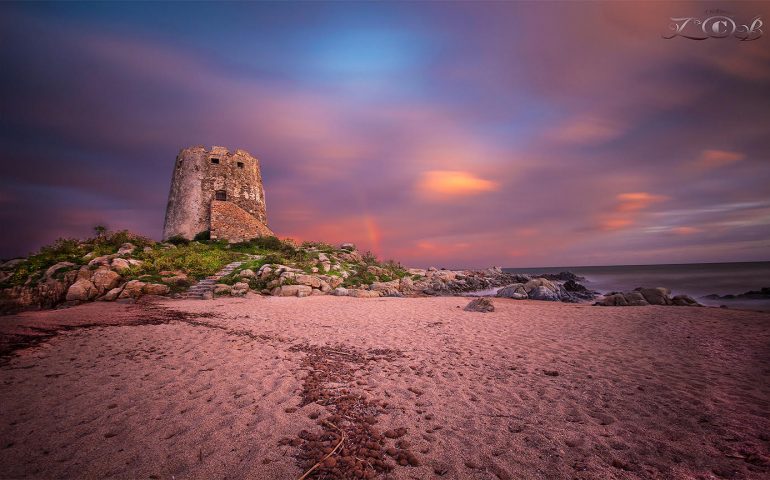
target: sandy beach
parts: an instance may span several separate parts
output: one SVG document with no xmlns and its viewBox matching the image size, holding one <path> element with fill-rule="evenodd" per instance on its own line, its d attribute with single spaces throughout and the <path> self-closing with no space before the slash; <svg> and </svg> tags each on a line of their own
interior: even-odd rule
<svg viewBox="0 0 770 480">
<path fill-rule="evenodd" d="M 313 478 L 448 478 L 503 479 L 769 478 L 770 472 L 770 314 L 696 307 L 608 307 L 495 299 L 496 312 L 483 314 L 462 311 L 468 299 L 455 297 L 358 299 L 345 297 L 278 298 L 252 295 L 212 300 L 161 300 L 133 305 L 99 302 L 62 310 L 31 312 L 0 318 L 3 359 L 0 368 L 0 478 L 297 478 L 333 450 Z"/>
</svg>

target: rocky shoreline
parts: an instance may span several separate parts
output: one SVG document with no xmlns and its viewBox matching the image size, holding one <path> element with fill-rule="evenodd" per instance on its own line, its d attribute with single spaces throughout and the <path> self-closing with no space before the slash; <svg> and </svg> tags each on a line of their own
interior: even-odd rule
<svg viewBox="0 0 770 480">
<path fill-rule="evenodd" d="M 406 268 L 392 262 L 381 262 L 368 252 L 362 253 L 349 243 L 335 247 L 325 244 L 306 243 L 299 247 L 274 238 L 269 252 L 255 248 L 263 254 L 233 253 L 239 260 L 228 265 L 227 274 L 203 277 L 208 287 L 198 298 L 213 298 L 217 296 L 243 296 L 250 292 L 265 295 L 284 297 L 303 297 L 319 295 L 347 296 L 361 298 L 439 296 L 471 296 L 475 293 L 497 289 L 495 297 L 571 303 L 593 302 L 600 306 L 681 305 L 698 306 L 698 302 L 686 295 L 671 296 L 666 288 L 639 288 L 630 292 L 613 292 L 603 295 L 580 284 L 584 279 L 570 272 L 554 274 L 528 275 L 506 272 L 497 267 L 480 270 L 461 270 Z M 29 272 L 29 259 L 16 259 L 0 264 L 0 285 L 7 285 L 0 290 L 0 313 L 9 313 L 26 310 L 68 307 L 91 301 L 134 302 L 144 296 L 164 296 L 174 298 L 189 298 L 188 289 L 198 280 L 182 267 L 163 270 L 152 269 L 149 264 L 154 257 L 156 265 L 178 265 L 156 259 L 165 252 L 176 249 L 176 245 L 142 240 L 135 243 L 124 242 L 111 253 L 98 255 L 95 250 L 68 261 L 60 261 Z M 192 242 L 187 248 L 208 248 L 205 243 Z M 94 245 L 83 242 L 78 248 L 87 250 Z M 8 287 L 10 279 L 24 280 Z M 183 266 L 185 253 L 178 253 Z"/>
</svg>

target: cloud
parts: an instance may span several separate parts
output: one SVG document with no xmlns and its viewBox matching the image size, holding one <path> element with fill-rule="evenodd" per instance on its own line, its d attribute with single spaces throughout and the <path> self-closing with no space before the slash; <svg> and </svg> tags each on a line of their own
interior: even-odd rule
<svg viewBox="0 0 770 480">
<path fill-rule="evenodd" d="M 452 170 L 435 170 L 424 172 L 417 186 L 418 194 L 431 198 L 441 198 L 461 196 L 470 196 L 497 190 L 499 187 L 499 183 L 481 178 L 469 172 Z"/>
<path fill-rule="evenodd" d="M 609 119 L 589 115 L 578 118 L 574 118 L 551 131 L 549 137 L 557 141 L 573 144 L 600 144 L 614 139 L 622 134 L 625 129 L 618 119 L 611 120 Z"/>
<path fill-rule="evenodd" d="M 653 194 L 646 192 L 632 192 L 630 193 L 622 193 L 615 196 L 616 202 L 614 207 L 610 213 L 601 215 L 599 224 L 601 230 L 608 231 L 621 230 L 634 226 L 641 212 L 647 209 L 654 204 L 666 200 L 667 196 Z"/>
<path fill-rule="evenodd" d="M 747 156 L 744 154 L 739 152 L 711 149 L 703 150 L 699 158 L 693 162 L 693 166 L 702 170 L 708 170 L 715 169 L 730 165 L 742 160 Z"/>
</svg>

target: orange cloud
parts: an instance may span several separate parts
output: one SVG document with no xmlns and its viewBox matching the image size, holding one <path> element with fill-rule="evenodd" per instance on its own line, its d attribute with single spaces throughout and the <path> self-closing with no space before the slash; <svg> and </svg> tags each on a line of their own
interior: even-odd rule
<svg viewBox="0 0 770 480">
<path fill-rule="evenodd" d="M 701 231 L 697 228 L 685 226 L 680 226 L 682 227 L 677 227 L 672 229 L 673 232 L 678 235 L 689 235 L 697 233 Z"/>
<path fill-rule="evenodd" d="M 692 164 L 697 168 L 704 170 L 708 170 L 723 167 L 735 163 L 744 159 L 745 155 L 742 153 L 723 150 L 707 149 L 702 152 L 701 156 Z"/>
<path fill-rule="evenodd" d="M 630 193 L 621 193 L 616 196 L 617 203 L 610 214 L 604 216 L 600 219 L 599 223 L 601 230 L 610 231 L 624 229 L 630 227 L 635 223 L 640 212 L 648 208 L 653 204 L 666 200 L 667 197 L 660 195 L 652 194 L 645 192 L 632 192 Z"/>
<path fill-rule="evenodd" d="M 446 196 L 463 196 L 474 195 L 485 192 L 494 191 L 499 188 L 499 184 L 495 182 L 478 177 L 469 172 L 452 170 L 433 170 L 424 173 L 418 185 L 418 189 L 419 193 Z"/>
<path fill-rule="evenodd" d="M 622 193 L 617 196 L 618 204 L 615 209 L 618 212 L 629 212 L 642 210 L 648 208 L 651 204 L 666 200 L 665 196 L 650 194 L 646 192 L 637 192 L 633 193 Z"/>
</svg>

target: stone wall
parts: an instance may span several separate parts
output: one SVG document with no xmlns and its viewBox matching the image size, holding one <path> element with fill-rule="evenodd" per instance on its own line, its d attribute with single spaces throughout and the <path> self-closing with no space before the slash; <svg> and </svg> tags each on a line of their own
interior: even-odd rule
<svg viewBox="0 0 770 480">
<path fill-rule="evenodd" d="M 190 239 L 199 233 L 211 229 L 211 205 L 219 191 L 224 194 L 225 199 L 260 222 L 263 226 L 267 224 L 265 197 L 260 170 L 259 161 L 247 152 L 239 149 L 232 153 L 227 148 L 214 146 L 208 149 L 202 146 L 197 146 L 180 150 L 175 163 L 165 220 L 163 235 L 164 239 L 177 235 Z"/>
<path fill-rule="evenodd" d="M 228 201 L 220 201 L 214 200 L 211 204 L 211 240 L 226 239 L 232 242 L 244 241 L 259 236 L 270 236 L 275 234 L 263 223 L 246 211 L 241 208 L 237 205 Z"/>
</svg>

